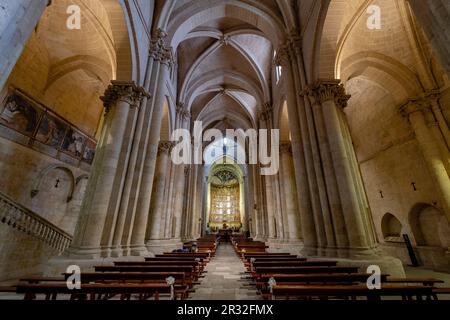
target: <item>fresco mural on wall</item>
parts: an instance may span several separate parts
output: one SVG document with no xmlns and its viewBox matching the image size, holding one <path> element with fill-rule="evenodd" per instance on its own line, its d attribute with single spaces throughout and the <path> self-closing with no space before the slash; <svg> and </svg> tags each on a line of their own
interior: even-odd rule
<svg viewBox="0 0 450 320">
<path fill-rule="evenodd" d="M 25 136 L 25 140 L 12 138 L 11 136 L 0 133 L 4 137 L 27 146 L 44 153 L 57 158 L 62 161 L 66 161 L 62 153 L 66 154 L 80 162 L 84 162 L 91 165 L 95 154 L 96 145 L 95 141 L 44 106 L 36 102 L 17 89 L 9 93 L 2 103 L 3 107 L 0 111 L 0 124 L 8 128 Z M 38 144 L 33 144 L 34 140 L 48 147 L 44 148 Z"/>
<path fill-rule="evenodd" d="M 6 97 L 3 103 L 4 107 L 0 116 L 0 124 L 1 124 L 22 134 L 30 137 L 34 134 L 40 118 L 43 113 L 43 109 L 33 102 L 14 92 Z"/>
<path fill-rule="evenodd" d="M 79 132 L 74 129 L 69 127 L 67 130 L 61 149 L 63 152 L 67 153 L 75 158 L 81 158 L 83 150 L 85 145 L 86 139 L 86 137 Z"/>
<path fill-rule="evenodd" d="M 96 143 L 93 141 L 89 139 L 88 139 L 85 147 L 83 156 L 82 160 L 87 163 L 90 164 L 92 164 L 94 158 L 96 146 Z"/>
<path fill-rule="evenodd" d="M 40 142 L 49 146 L 56 148 L 60 146 L 66 130 L 66 126 L 63 122 L 59 121 L 56 117 L 48 113 L 46 113 L 43 118 L 39 126 L 39 128 L 36 134 L 35 139 Z"/>
</svg>

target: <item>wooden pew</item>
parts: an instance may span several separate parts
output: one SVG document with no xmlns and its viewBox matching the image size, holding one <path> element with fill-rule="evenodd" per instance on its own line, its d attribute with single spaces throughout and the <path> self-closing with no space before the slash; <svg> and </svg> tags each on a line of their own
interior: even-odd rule
<svg viewBox="0 0 450 320">
<path fill-rule="evenodd" d="M 156 300 L 159 300 L 160 294 L 170 294 L 171 290 L 170 286 L 166 284 L 150 283 L 142 283 L 138 284 L 126 283 L 114 283 L 82 284 L 80 289 L 76 289 L 70 290 L 65 283 L 44 283 L 40 284 L 32 284 L 18 285 L 15 292 L 19 294 L 24 294 L 24 300 L 35 300 L 37 294 L 44 294 L 46 300 L 56 300 L 58 295 L 63 294 L 70 295 L 71 300 L 79 299 L 80 300 L 86 300 L 89 296 L 91 300 L 107 300 L 117 295 L 121 295 L 121 300 L 130 299 L 132 294 L 139 294 L 139 299 L 145 300 L 152 297 Z M 183 300 L 183 295 L 179 297 Z"/>
<path fill-rule="evenodd" d="M 212 255 L 210 254 L 212 253 L 204 252 L 191 253 L 185 252 L 187 253 L 180 252 L 176 252 L 178 253 L 170 253 L 158 254 L 154 256 L 157 257 L 174 257 L 172 258 L 181 257 L 196 257 L 206 259 L 206 261 L 208 261 Z"/>
<path fill-rule="evenodd" d="M 237 245 L 236 243 L 235 249 L 238 254 L 241 254 L 244 249 L 244 252 L 266 252 L 266 249 L 269 248 L 267 245 L 263 244 L 242 244 L 238 243 Z"/>
<path fill-rule="evenodd" d="M 315 260 L 283 261 L 262 261 L 258 260 L 253 263 L 250 262 L 248 265 L 248 269 L 250 272 L 254 272 L 256 268 L 261 267 L 293 267 L 314 266 L 336 266 L 338 261 L 328 260 Z"/>
<path fill-rule="evenodd" d="M 444 283 L 444 281 L 439 279 L 431 278 L 411 277 L 402 278 L 396 277 L 388 277 L 386 281 L 386 282 L 391 283 L 400 283 L 417 284 L 421 284 L 427 286 L 435 286 L 435 284 L 440 283 Z"/>
<path fill-rule="evenodd" d="M 314 285 L 323 284 L 321 285 L 333 284 L 348 285 L 360 283 L 366 283 L 368 278 L 373 274 L 361 273 L 352 273 L 348 274 L 342 273 L 325 274 L 327 273 L 309 274 L 292 274 L 277 273 L 273 274 L 262 274 L 256 281 L 257 289 L 264 294 L 268 294 L 269 288 L 268 282 L 272 278 L 275 280 L 277 285 L 295 285 L 316 284 Z M 379 276 L 382 283 L 386 282 L 388 275 L 383 274 Z"/>
<path fill-rule="evenodd" d="M 119 266 L 189 266 L 193 267 L 198 276 L 200 276 L 203 271 L 203 267 L 198 261 L 174 260 L 170 260 L 168 261 L 116 261 L 115 260 L 114 265 Z"/>
<path fill-rule="evenodd" d="M 33 277 L 22 278 L 18 280 L 21 282 L 25 282 L 31 284 L 36 284 L 46 282 L 60 282 L 65 281 L 65 278 L 63 276 L 57 277 L 53 277 L 37 276 L 35 276 Z"/>
<path fill-rule="evenodd" d="M 292 262 L 305 261 L 308 259 L 304 258 L 298 258 L 294 256 L 292 257 L 276 257 L 272 258 L 268 257 L 261 258 L 257 257 L 258 258 L 253 257 L 248 259 L 245 259 L 244 262 L 245 267 L 249 270 L 252 270 L 252 267 L 253 263 L 258 262 Z M 254 262 L 251 261 L 255 260 L 254 261 Z"/>
<path fill-rule="evenodd" d="M 305 260 L 297 261 L 260 261 L 258 260 L 253 263 L 254 268 L 267 266 L 268 267 L 272 266 L 275 267 L 297 266 L 335 266 L 337 265 L 337 261 L 329 260 L 311 260 L 303 261 Z"/>
<path fill-rule="evenodd" d="M 102 282 L 136 282 L 158 281 L 163 282 L 168 277 L 173 277 L 177 284 L 187 285 L 189 284 L 183 272 L 82 272 L 80 279 L 81 283 Z M 52 282 L 62 282 L 67 280 L 72 274 L 65 273 L 60 277 L 52 277 L 38 276 L 19 279 L 21 280 L 18 281 L 33 284 Z"/>
<path fill-rule="evenodd" d="M 262 274 L 278 274 L 282 273 L 287 274 L 295 274 L 318 273 L 324 274 L 345 273 L 358 273 L 358 267 L 344 266 L 291 266 L 269 267 L 264 266 L 264 267 L 254 267 L 253 277 L 259 280 Z"/>
<path fill-rule="evenodd" d="M 274 257 L 278 256 L 283 257 L 290 256 L 297 257 L 297 256 L 290 253 L 283 253 L 279 252 L 275 253 L 267 252 L 246 252 L 242 254 L 245 257 Z"/>
<path fill-rule="evenodd" d="M 177 294 L 186 299 L 188 298 L 188 288 L 193 286 L 192 285 L 191 279 L 186 279 L 185 274 L 181 272 L 166 272 L 162 273 L 154 272 L 146 272 L 142 273 L 136 272 L 124 273 L 118 272 L 85 272 L 81 274 L 80 280 L 81 284 L 94 283 L 149 283 L 166 285 L 166 278 L 173 277 L 175 281 L 174 285 L 175 291 Z M 66 284 L 67 279 L 73 274 L 66 273 L 61 277 L 32 277 L 20 279 L 21 282 L 26 282 L 29 284 L 56 283 L 61 283 Z"/>
<path fill-rule="evenodd" d="M 181 272 L 185 273 L 186 279 L 192 279 L 192 281 L 199 280 L 194 269 L 192 266 L 179 266 L 181 265 L 173 266 L 153 266 L 125 265 L 122 266 L 95 266 L 94 268 L 96 272 L 158 272 L 162 273 L 175 272 Z"/>
<path fill-rule="evenodd" d="M 247 262 L 250 261 L 251 258 L 254 258 L 256 262 L 275 261 L 275 262 L 278 261 L 307 261 L 307 258 L 303 257 L 291 256 L 252 256 L 254 257 L 249 257 L 245 259 Z"/>
<path fill-rule="evenodd" d="M 433 295 L 433 288 L 429 286 L 415 286 L 393 285 L 385 285 L 380 288 L 382 289 L 370 289 L 365 285 L 279 285 L 281 286 L 275 285 L 272 289 L 272 295 L 273 299 L 281 298 L 286 299 L 294 298 L 307 299 L 317 298 L 322 299 L 336 298 L 341 299 L 356 299 L 356 297 L 365 297 L 369 300 L 381 300 L 381 297 L 386 296 L 395 296 L 402 297 L 403 300 L 412 300 L 413 296 L 418 300 L 423 300 L 423 298 L 429 300 L 436 299 Z"/>
<path fill-rule="evenodd" d="M 149 257 L 145 258 L 145 261 L 175 261 L 173 260 L 180 261 L 199 261 L 197 262 L 202 265 L 203 270 L 207 263 L 207 259 L 202 258 L 198 257 L 187 257 L 179 256 L 177 257 Z"/>
</svg>

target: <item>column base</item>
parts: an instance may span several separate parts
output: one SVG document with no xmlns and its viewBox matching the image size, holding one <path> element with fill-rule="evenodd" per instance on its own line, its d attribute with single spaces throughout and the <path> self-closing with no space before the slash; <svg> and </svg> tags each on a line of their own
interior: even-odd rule
<svg viewBox="0 0 450 320">
<path fill-rule="evenodd" d="M 256 235 L 253 239 L 254 241 L 258 241 L 265 242 L 268 240 L 267 236 L 260 235 Z"/>
<path fill-rule="evenodd" d="M 280 240 L 276 241 L 270 241 L 267 243 L 269 246 L 268 251 L 271 252 L 288 252 L 290 253 L 300 255 L 304 247 L 303 241 L 298 239 L 293 240 L 295 239 L 290 240 L 286 239 Z"/>
<path fill-rule="evenodd" d="M 109 265 L 109 263 L 105 263 L 105 259 L 100 258 L 98 259 L 84 259 L 70 258 L 61 256 L 52 258 L 43 266 L 42 271 L 42 276 L 58 276 L 67 271 L 68 266 L 78 266 L 82 272 L 94 272 L 94 266 Z"/>
<path fill-rule="evenodd" d="M 121 247 L 123 246 L 118 246 L 116 247 L 112 247 L 110 250 L 110 257 L 122 257 L 127 255 L 124 255 L 124 248 Z"/>
<path fill-rule="evenodd" d="M 128 249 L 129 254 L 128 255 L 134 256 L 138 256 L 142 257 L 145 256 L 149 256 L 149 252 L 146 246 L 144 245 L 130 245 Z"/>
<path fill-rule="evenodd" d="M 359 272 L 363 273 L 367 272 L 367 267 L 374 265 L 378 266 L 380 269 L 382 274 L 387 274 L 393 277 L 405 277 L 405 271 L 402 263 L 399 259 L 389 256 L 384 256 L 377 259 L 345 259 L 337 258 L 338 265 L 349 266 L 355 266 L 359 268 Z"/>
<path fill-rule="evenodd" d="M 155 255 L 156 254 L 161 254 L 165 252 L 170 252 L 176 249 L 181 249 L 183 245 L 183 242 L 178 239 L 151 239 L 146 241 L 146 248 L 148 252 Z"/>
<path fill-rule="evenodd" d="M 85 260 L 93 260 L 105 258 L 109 256 L 110 254 L 110 248 L 94 247 L 69 247 L 69 248 L 65 250 L 61 257 L 68 258 L 66 259 Z"/>
<path fill-rule="evenodd" d="M 400 259 L 390 256 L 378 247 L 373 248 L 316 248 L 316 255 L 312 254 L 306 254 L 305 250 L 302 254 L 303 256 L 319 258 L 328 258 L 338 261 L 338 265 L 347 266 L 355 266 L 359 268 L 359 272 L 365 273 L 368 266 L 373 265 L 379 266 L 383 274 L 388 274 L 395 277 L 404 277 L 405 273 L 402 261 Z M 313 252 L 312 248 L 307 248 L 307 252 Z"/>
</svg>

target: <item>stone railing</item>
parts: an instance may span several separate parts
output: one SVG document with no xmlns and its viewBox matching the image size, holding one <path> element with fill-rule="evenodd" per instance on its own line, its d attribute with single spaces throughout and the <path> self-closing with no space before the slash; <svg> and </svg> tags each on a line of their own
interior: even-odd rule
<svg viewBox="0 0 450 320">
<path fill-rule="evenodd" d="M 6 224 L 15 229 L 37 238 L 59 252 L 63 252 L 70 244 L 72 240 L 72 236 L 67 233 L 50 222 L 41 217 L 35 213 L 17 203 L 5 195 L 0 192 L 0 223 Z"/>
</svg>

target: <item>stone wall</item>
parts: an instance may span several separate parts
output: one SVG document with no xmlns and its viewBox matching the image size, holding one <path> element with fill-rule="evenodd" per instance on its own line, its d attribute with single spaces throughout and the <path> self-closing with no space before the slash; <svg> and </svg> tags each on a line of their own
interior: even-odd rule
<svg viewBox="0 0 450 320">
<path fill-rule="evenodd" d="M 57 251 L 38 239 L 10 227 L 10 226 L 0 223 L 0 282 L 8 282 L 14 280 L 16 284 L 18 278 L 31 275 L 38 274 L 48 259 L 57 254 Z"/>
<path fill-rule="evenodd" d="M 75 226 L 76 220 L 85 186 L 88 172 L 67 165 L 50 157 L 0 137 L 0 177 L 0 191 L 19 203 L 67 232 L 72 233 Z M 33 195 L 32 190 L 36 190 Z"/>
<path fill-rule="evenodd" d="M 55 159 L 16 143 L 0 137 L 0 192 L 8 196 L 18 203 L 33 211 L 42 217 L 72 235 L 77 222 L 81 204 L 87 181 L 87 172 L 77 168 L 69 166 Z M 41 240 L 17 230 L 8 225 L 0 223 L 0 282 L 32 274 L 38 273 L 41 265 L 51 257 L 57 254 L 57 251 L 46 244 Z M 31 194 L 33 189 L 39 191 L 32 198 Z"/>
</svg>

